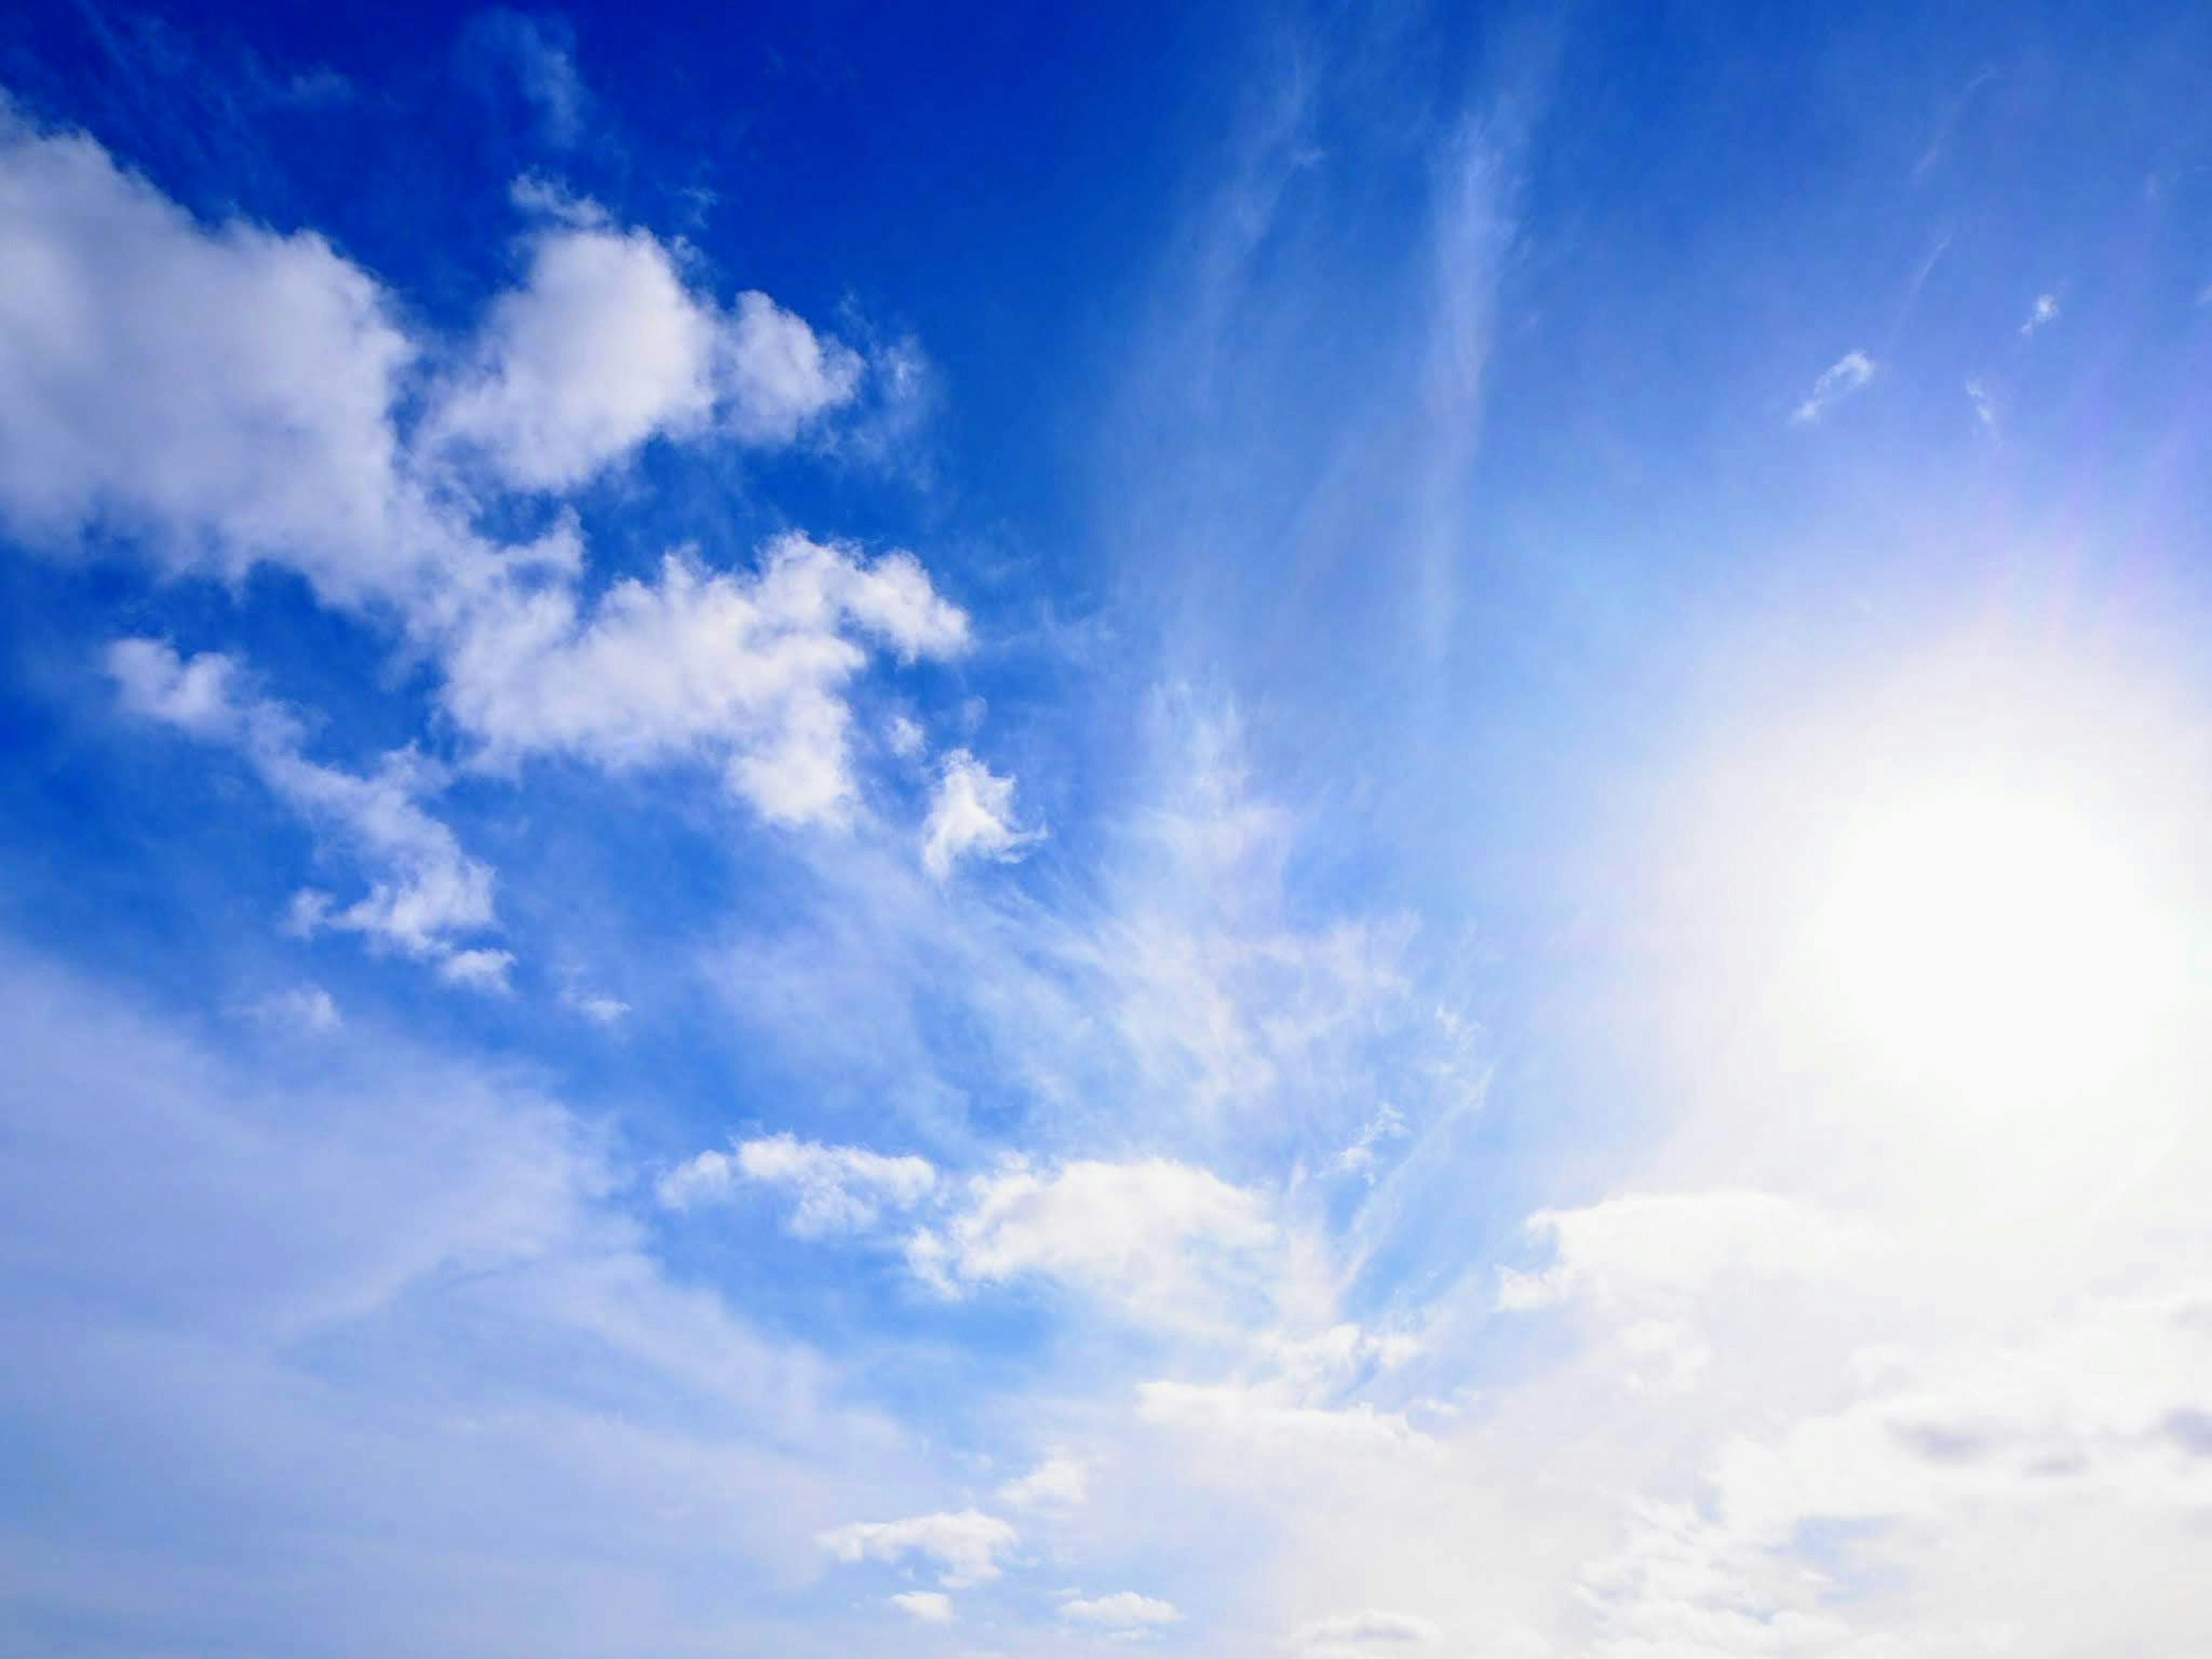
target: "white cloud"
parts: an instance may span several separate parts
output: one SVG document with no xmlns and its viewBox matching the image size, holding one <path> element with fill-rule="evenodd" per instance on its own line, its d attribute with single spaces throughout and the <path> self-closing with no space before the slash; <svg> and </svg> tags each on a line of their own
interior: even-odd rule
<svg viewBox="0 0 2212 1659">
<path fill-rule="evenodd" d="M 1423 1338 L 1406 1331 L 1380 1332 L 1364 1328 L 1356 1322 L 1340 1322 L 1311 1336 L 1297 1338 L 1278 1334 L 1262 1340 L 1261 1349 L 1276 1364 L 1285 1381 L 1302 1394 L 1325 1394 L 1352 1380 L 1370 1367 L 1385 1372 L 1406 1364 L 1425 1351 Z"/>
<path fill-rule="evenodd" d="M 374 281 L 311 233 L 283 236 L 239 222 L 205 228 L 82 137 L 40 135 L 0 96 L 0 522 L 32 542 L 67 547 L 94 524 L 145 536 L 149 552 L 167 568 L 235 574 L 264 559 L 299 569 L 326 600 L 349 604 L 409 587 L 450 539 L 404 482 L 389 410 L 416 353 Z"/>
<path fill-rule="evenodd" d="M 538 234 L 526 283 L 495 301 L 467 368 L 448 386 L 428 422 L 435 445 L 465 447 L 514 485 L 553 490 L 577 486 L 657 435 L 687 440 L 719 429 L 744 443 L 787 444 L 810 420 L 851 398 L 860 376 L 859 359 L 760 293 L 741 295 L 732 314 L 686 286 L 672 251 L 648 232 L 572 221 Z"/>
<path fill-rule="evenodd" d="M 849 550 L 788 534 L 770 544 L 757 574 L 708 571 L 686 557 L 671 556 L 653 584 L 627 579 L 609 588 L 587 619 L 568 587 L 512 593 L 475 613 L 447 655 L 447 707 L 495 763 L 537 753 L 576 753 L 614 769 L 695 757 L 720 763 L 730 788 L 774 822 L 793 823 L 837 819 L 854 798 L 842 688 L 866 665 L 867 653 L 848 628 L 908 657 L 957 655 L 969 642 L 966 615 L 939 596 L 912 556 L 894 552 L 866 562 Z"/>
<path fill-rule="evenodd" d="M 436 958 L 435 972 L 447 983 L 483 991 L 504 994 L 511 988 L 507 976 L 514 962 L 512 954 L 504 951 L 481 947 L 456 951 Z"/>
<path fill-rule="evenodd" d="M 327 991 L 319 986 L 304 985 L 270 995 L 246 1007 L 242 1012 L 257 1020 L 314 1035 L 325 1035 L 341 1030 L 344 1022 L 337 1005 Z"/>
<path fill-rule="evenodd" d="M 961 859 L 978 857 L 1011 862 L 1042 836 L 1042 830 L 1020 829 L 1014 823 L 1014 780 L 996 775 L 965 749 L 951 750 L 945 758 L 922 835 L 922 860 L 932 875 L 943 881 Z"/>
<path fill-rule="evenodd" d="M 890 1604 L 919 1623 L 940 1625 L 952 1623 L 955 1617 L 954 1604 L 949 1596 L 941 1592 L 915 1591 L 891 1595 L 888 1599 Z"/>
<path fill-rule="evenodd" d="M 885 729 L 885 741 L 893 754 L 902 758 L 914 758 L 922 753 L 927 745 L 927 735 L 921 725 L 906 716 L 895 714 L 887 723 Z"/>
<path fill-rule="evenodd" d="M 1075 1161 L 1044 1173 L 1018 1163 L 970 1180 L 943 1230 L 919 1233 L 908 1248 L 915 1271 L 945 1292 L 1036 1276 L 1054 1279 L 1113 1300 L 1140 1316 L 1167 1319 L 1194 1316 L 1240 1292 L 1269 1289 L 1279 1230 L 1262 1199 L 1193 1166 L 1158 1158 L 1125 1163 Z"/>
<path fill-rule="evenodd" d="M 1986 382 L 1978 377 L 1969 377 L 1965 383 L 1965 391 L 1972 405 L 1977 419 L 1984 430 L 1994 436 L 1997 430 L 1997 420 L 1994 399 Z"/>
<path fill-rule="evenodd" d="M 1361 1653 L 1370 1649 L 1392 1649 L 1432 1645 L 1442 1639 L 1442 1630 L 1431 1620 L 1407 1613 L 1370 1609 L 1321 1619 L 1301 1626 L 1290 1638 L 1293 1647 L 1319 1656 Z"/>
<path fill-rule="evenodd" d="M 718 343 L 717 376 L 724 417 L 731 432 L 741 441 L 762 445 L 789 443 L 817 416 L 851 399 L 860 378 L 860 359 L 843 345 L 820 338 L 802 319 L 776 305 L 768 295 L 754 290 L 739 295 L 734 316 L 725 319 Z"/>
<path fill-rule="evenodd" d="M 1534 1273 L 1502 1268 L 1496 1305 L 1505 1310 L 1529 1310 L 1586 1293 L 1611 1303 L 1643 1293 L 1698 1293 L 1727 1272 L 1764 1277 L 1841 1277 L 1879 1252 L 1876 1242 L 1790 1199 L 1759 1192 L 1722 1191 L 1694 1194 L 1626 1195 L 1576 1210 L 1539 1212 L 1527 1222 L 1527 1232 L 1553 1243 L 1554 1264 Z"/>
<path fill-rule="evenodd" d="M 2046 293 L 2037 296 L 2027 317 L 2019 327 L 2021 337 L 2030 337 L 2058 319 L 2061 314 L 2059 301 L 2055 294 Z"/>
<path fill-rule="evenodd" d="M 1808 397 L 1797 406 L 1791 417 L 1794 424 L 1809 424 L 1819 421 L 1829 407 L 1863 389 L 1875 375 L 1877 365 L 1864 351 L 1852 349 L 1819 376 Z"/>
<path fill-rule="evenodd" d="M 838 1560 L 851 1565 L 870 1560 L 895 1564 L 910 1555 L 927 1557 L 942 1567 L 939 1583 L 947 1589 L 958 1589 L 997 1578 L 1001 1573 L 996 1557 L 1012 1549 L 1019 1540 L 1015 1529 L 1004 1521 L 973 1509 L 954 1513 L 939 1513 L 884 1522 L 856 1522 L 818 1534 L 817 1543 Z"/>
<path fill-rule="evenodd" d="M 1346 1147 L 1336 1160 L 1335 1168 L 1341 1172 L 1362 1174 L 1371 1181 L 1378 1154 L 1376 1148 L 1384 1143 L 1405 1138 L 1409 1133 L 1404 1115 L 1389 1103 L 1380 1105 L 1352 1143 Z"/>
<path fill-rule="evenodd" d="M 361 933 L 374 944 L 432 963 L 450 983 L 502 991 L 512 959 L 505 951 L 461 945 L 461 937 L 495 927 L 493 870 L 463 850 L 449 828 L 424 811 L 418 799 L 438 783 L 436 770 L 411 749 L 387 754 L 376 771 L 362 776 L 307 760 L 301 750 L 305 732 L 297 719 L 278 704 L 242 694 L 236 664 L 219 653 L 204 653 L 186 661 L 160 640 L 125 639 L 110 645 L 106 661 L 125 708 L 201 738 L 236 747 L 270 789 L 307 821 L 321 838 L 345 851 L 370 872 L 369 891 L 346 906 L 313 889 L 296 896 L 291 919 L 302 933 L 329 928 Z"/>
<path fill-rule="evenodd" d="M 888 1157 L 861 1149 L 801 1141 L 788 1133 L 738 1142 L 732 1155 L 710 1150 L 662 1177 L 658 1195 L 671 1208 L 684 1209 L 726 1198 L 740 1180 L 782 1188 L 795 1195 L 789 1230 L 800 1238 L 863 1231 L 873 1226 L 884 1208 L 911 1208 L 930 1194 L 937 1184 L 936 1171 L 926 1159 L 913 1156 Z"/>
<path fill-rule="evenodd" d="M 204 228 L 80 137 L 44 137 L 0 104 L 0 526 L 37 544 L 67 550 L 105 526 L 168 570 L 235 576 L 262 562 L 298 571 L 324 602 L 396 624 L 441 673 L 441 702 L 487 764 L 562 751 L 609 768 L 700 761 L 721 766 L 732 792 L 776 823 L 840 820 L 858 796 L 847 752 L 848 688 L 878 648 L 902 661 L 955 656 L 969 646 L 969 621 L 907 552 L 877 557 L 789 535 L 768 544 L 757 570 L 716 572 L 678 556 L 650 582 L 619 581 L 587 608 L 580 597 L 586 550 L 570 520 L 527 546 L 500 547 L 471 529 L 474 476 L 427 484 L 425 455 L 473 447 L 501 477 L 534 487 L 579 481 L 656 434 L 725 431 L 747 442 L 781 441 L 847 395 L 853 365 L 760 295 L 726 314 L 685 288 L 670 251 L 645 234 L 569 222 L 538 234 L 529 283 L 499 300 L 465 363 L 434 379 L 428 412 L 409 434 L 402 426 L 412 380 L 441 356 L 408 335 L 380 285 L 313 235 L 280 236 L 240 223 Z M 172 723 L 190 726 L 190 700 L 219 691 L 213 683 L 172 686 Z"/>
<path fill-rule="evenodd" d="M 622 1024 L 633 1012 L 630 1003 L 608 994 L 586 991 L 572 986 L 564 990 L 562 1000 L 564 1005 L 593 1024 L 610 1029 Z"/>
<path fill-rule="evenodd" d="M 1082 1504 L 1087 1500 L 1090 1465 L 1082 1460 L 1055 1452 L 1029 1474 L 1006 1484 L 998 1493 L 1003 1501 L 1018 1509 L 1048 1508 L 1073 1508 Z"/>
<path fill-rule="evenodd" d="M 1129 1590 L 1098 1597 L 1070 1599 L 1062 1602 L 1060 1610 L 1062 1619 L 1116 1631 L 1134 1631 L 1158 1627 L 1181 1621 L 1183 1614 L 1171 1603 Z"/>
</svg>

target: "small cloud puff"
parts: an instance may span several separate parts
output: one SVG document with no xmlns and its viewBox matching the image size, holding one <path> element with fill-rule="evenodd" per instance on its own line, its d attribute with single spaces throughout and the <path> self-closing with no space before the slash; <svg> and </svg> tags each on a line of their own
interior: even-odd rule
<svg viewBox="0 0 2212 1659">
<path fill-rule="evenodd" d="M 896 1594 L 888 1598 L 890 1604 L 919 1623 L 940 1625 L 953 1622 L 955 1615 L 952 1600 L 942 1592 L 916 1591 Z"/>
<path fill-rule="evenodd" d="M 919 756 L 927 745 L 927 735 L 923 727 L 917 722 L 903 715 L 893 715 L 885 727 L 885 741 L 893 754 L 901 758 L 909 759 Z"/>
<path fill-rule="evenodd" d="M 1018 828 L 1014 821 L 1014 779 L 995 775 L 969 751 L 961 748 L 946 756 L 923 830 L 922 860 L 927 870 L 942 882 L 962 859 L 979 857 L 1002 862 L 1012 862 L 1044 835 L 1042 830 Z"/>
<path fill-rule="evenodd" d="M 267 996 L 240 1011 L 248 1018 L 270 1025 L 319 1036 L 331 1033 L 341 1029 L 344 1022 L 337 1004 L 327 991 L 317 985 L 307 984 Z"/>
<path fill-rule="evenodd" d="M 1791 416 L 1792 424 L 1811 424 L 1819 421 L 1829 407 L 1863 389 L 1875 377 L 1877 365 L 1863 350 L 1850 350 L 1819 376 L 1808 397 L 1798 406 Z"/>
<path fill-rule="evenodd" d="M 1079 1506 L 1087 1501 L 1090 1466 L 1085 1462 L 1055 1452 L 1030 1474 L 1006 1484 L 998 1492 L 1003 1501 L 1018 1509 Z"/>
<path fill-rule="evenodd" d="M 817 1534 L 817 1543 L 839 1562 L 854 1565 L 870 1560 L 893 1564 L 912 1554 L 935 1560 L 943 1570 L 939 1582 L 946 1589 L 957 1589 L 997 1578 L 1001 1574 L 996 1556 L 1012 1550 L 1019 1540 L 1015 1529 L 1000 1518 L 972 1510 L 954 1513 L 939 1513 L 884 1522 L 857 1522 Z"/>
<path fill-rule="evenodd" d="M 621 1024 L 632 1012 L 631 1004 L 605 994 L 590 992 L 571 986 L 562 994 L 562 1003 L 586 1020 L 603 1028 L 611 1028 Z"/>
<path fill-rule="evenodd" d="M 2023 337 L 2030 337 L 2058 319 L 2061 313 L 2057 295 L 2046 292 L 2037 297 L 2026 320 L 2021 325 L 2019 331 Z"/>
<path fill-rule="evenodd" d="M 1986 383 L 1978 377 L 1970 377 L 1965 383 L 1965 391 L 1973 407 L 1976 416 L 1983 429 L 1994 438 L 1997 430 L 1997 419 L 1993 398 Z"/>
<path fill-rule="evenodd" d="M 801 1238 L 860 1232 L 872 1227 L 884 1208 L 909 1208 L 928 1195 L 937 1185 L 937 1171 L 927 1160 L 912 1155 L 890 1157 L 858 1148 L 800 1141 L 787 1133 L 737 1143 L 733 1153 L 706 1151 L 663 1176 L 657 1191 L 663 1206 L 678 1211 L 728 1200 L 739 1180 L 784 1188 L 797 1197 L 787 1229 Z"/>
<path fill-rule="evenodd" d="M 1170 1602 L 1128 1591 L 1091 1599 L 1076 1598 L 1063 1601 L 1060 1609 L 1062 1619 L 1114 1631 L 1135 1631 L 1158 1627 L 1180 1621 L 1183 1614 Z"/>
</svg>

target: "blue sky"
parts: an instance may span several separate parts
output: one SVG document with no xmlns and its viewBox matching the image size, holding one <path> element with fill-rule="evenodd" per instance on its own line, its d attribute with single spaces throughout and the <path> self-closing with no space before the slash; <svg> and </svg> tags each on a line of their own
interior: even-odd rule
<svg viewBox="0 0 2212 1659">
<path fill-rule="evenodd" d="M 2212 626 L 2212 17 L 2182 5 L 1882 7 L 702 8 L 686 15 L 34 3 L 0 21 L 0 1646 L 22 1655 L 1074 1656 L 1114 1650 L 1304 1659 L 1924 1659 L 2185 1651 L 2212 1639 L 2212 1228 L 2203 1215 Z"/>
</svg>

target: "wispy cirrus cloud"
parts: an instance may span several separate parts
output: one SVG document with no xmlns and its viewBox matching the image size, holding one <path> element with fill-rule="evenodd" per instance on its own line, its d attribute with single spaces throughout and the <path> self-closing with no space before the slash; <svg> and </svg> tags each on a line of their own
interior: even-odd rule
<svg viewBox="0 0 2212 1659">
<path fill-rule="evenodd" d="M 364 866 L 371 879 L 368 893 L 347 904 L 311 888 L 295 896 L 292 924 L 306 933 L 328 928 L 359 933 L 377 945 L 427 962 L 448 982 L 480 990 L 506 991 L 511 954 L 468 939 L 496 930 L 491 866 L 465 852 L 451 830 L 419 804 L 438 784 L 438 770 L 411 748 L 386 755 L 374 773 L 361 775 L 313 761 L 305 755 L 306 728 L 289 709 L 243 690 L 239 665 L 221 653 L 181 659 L 165 641 L 127 638 L 110 646 L 106 661 L 126 710 L 235 750 L 269 787 L 335 848 Z"/>
<path fill-rule="evenodd" d="M 1819 422 L 1832 407 L 1863 390 L 1875 377 L 1877 364 L 1863 350 L 1852 349 L 1821 373 L 1805 398 L 1797 406 L 1790 417 L 1793 424 L 1808 425 Z"/>
</svg>

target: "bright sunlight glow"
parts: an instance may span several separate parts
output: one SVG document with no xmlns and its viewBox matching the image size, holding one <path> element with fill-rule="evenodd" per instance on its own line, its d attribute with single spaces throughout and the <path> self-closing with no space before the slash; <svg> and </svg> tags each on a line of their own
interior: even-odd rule
<svg viewBox="0 0 2212 1659">
<path fill-rule="evenodd" d="M 2000 1109 L 2019 1097 L 2095 1089 L 2135 1057 L 2182 991 L 2179 937 L 2113 839 L 2062 805 L 1991 793 L 1944 793 L 1858 816 L 1845 836 L 1840 867 L 1823 913 L 1820 942 L 1847 1018 L 1884 1060 L 1917 1076 L 1954 1087 L 1976 1109 Z"/>
</svg>

